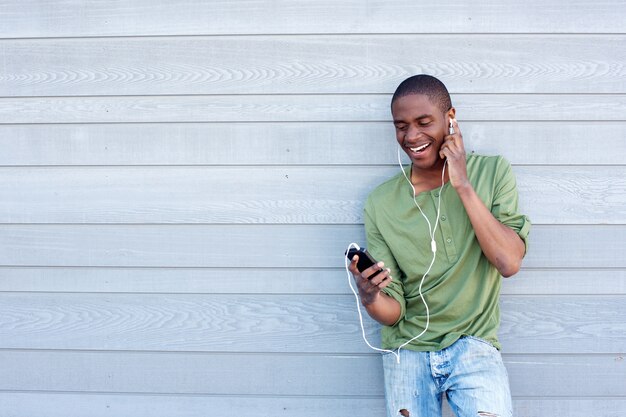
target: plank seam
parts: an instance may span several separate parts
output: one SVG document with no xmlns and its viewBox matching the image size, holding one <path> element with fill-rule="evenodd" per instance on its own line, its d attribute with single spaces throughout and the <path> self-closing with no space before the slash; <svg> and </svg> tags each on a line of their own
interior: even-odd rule
<svg viewBox="0 0 626 417">
<path fill-rule="evenodd" d="M 212 34 L 208 33 L 194 34 L 165 34 L 92 35 L 70 36 L 32 36 L 10 37 L 0 37 L 0 42 L 5 42 L 31 40 L 67 40 L 102 39 L 106 40 L 113 39 L 143 39 L 184 38 L 252 38 L 257 39 L 263 37 L 273 38 L 280 37 L 338 37 L 385 37 L 408 36 L 424 37 L 469 36 L 475 37 L 486 36 L 544 37 L 548 36 L 561 37 L 596 37 L 625 36 L 626 32 L 541 32 L 536 32 L 317 32 L 309 32 L 305 33 L 297 32 L 273 33 L 238 33 Z"/>
</svg>

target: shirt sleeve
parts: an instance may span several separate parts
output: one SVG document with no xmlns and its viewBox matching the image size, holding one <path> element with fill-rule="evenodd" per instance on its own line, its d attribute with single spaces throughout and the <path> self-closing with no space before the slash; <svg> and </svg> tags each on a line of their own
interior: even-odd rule
<svg viewBox="0 0 626 417">
<path fill-rule="evenodd" d="M 527 216 L 519 213 L 518 202 L 518 194 L 515 177 L 509 162 L 503 158 L 499 156 L 496 171 L 496 180 L 494 196 L 491 208 L 492 213 L 501 223 L 515 231 L 523 241 L 525 246 L 525 254 L 528 250 L 528 237 L 531 226 L 531 222 Z"/>
<path fill-rule="evenodd" d="M 406 304 L 404 296 L 404 287 L 402 283 L 402 272 L 399 268 L 395 259 L 383 236 L 378 229 L 373 212 L 373 209 L 368 198 L 364 214 L 365 228 L 368 250 L 373 257 L 378 261 L 383 261 L 386 268 L 390 268 L 392 281 L 381 291 L 399 302 L 401 309 L 401 313 L 399 319 L 394 325 L 404 317 L 406 310 Z"/>
</svg>

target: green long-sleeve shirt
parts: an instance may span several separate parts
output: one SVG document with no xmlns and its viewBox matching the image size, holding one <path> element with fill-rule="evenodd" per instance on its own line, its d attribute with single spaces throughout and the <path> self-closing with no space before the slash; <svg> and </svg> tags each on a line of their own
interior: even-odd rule
<svg viewBox="0 0 626 417">
<path fill-rule="evenodd" d="M 448 181 L 443 187 L 441 197 L 440 219 L 435 235 L 437 254 L 433 267 L 423 283 L 422 291 L 430 311 L 430 324 L 426 333 L 404 348 L 420 351 L 435 351 L 449 346 L 465 334 L 485 339 L 500 348 L 497 333 L 500 322 L 499 297 L 502 277 L 482 252 L 469 219 L 457 193 Z M 365 207 L 365 225 L 368 249 L 375 259 L 384 262 L 386 267 L 391 269 L 392 281 L 383 291 L 399 301 L 402 310 L 400 319 L 392 326 L 383 326 L 382 333 L 383 348 L 394 349 L 421 332 L 426 324 L 426 311 L 418 290 L 420 282 L 432 259 L 431 246 L 427 223 L 413 202 L 413 190 L 401 172 L 379 186 L 369 195 Z M 478 195 L 497 220 L 517 232 L 527 246 L 530 220 L 518 212 L 518 196 L 515 179 L 509 163 L 503 158 L 471 154 L 467 156 L 467 176 Z M 418 194 L 416 200 L 434 227 L 436 217 L 437 201 L 440 188 Z M 410 176 L 410 167 L 406 172 Z"/>
</svg>

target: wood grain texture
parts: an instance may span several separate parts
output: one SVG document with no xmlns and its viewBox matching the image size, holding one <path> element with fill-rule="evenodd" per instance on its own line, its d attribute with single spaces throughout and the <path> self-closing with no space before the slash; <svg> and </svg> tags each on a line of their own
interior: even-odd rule
<svg viewBox="0 0 626 417">
<path fill-rule="evenodd" d="M 289 167 L 151 167 L 0 168 L 0 193 L 7 200 L 0 208 L 0 223 L 137 223 L 236 224 L 251 223 L 298 224 L 349 224 L 362 223 L 362 208 L 367 195 L 377 185 L 400 172 L 399 167 L 341 166 Z M 626 224 L 626 166 L 612 166 L 599 170 L 593 167 L 523 167 L 514 167 L 520 196 L 520 210 L 531 218 L 534 224 Z"/>
<path fill-rule="evenodd" d="M 3 75 L 0 79 L 1 96 L 59 96 L 233 94 L 335 94 L 392 93 L 402 80 L 414 74 L 429 73 L 441 79 L 453 95 L 472 93 L 593 93 L 626 93 L 626 35 L 587 36 L 573 35 L 414 35 L 404 35 L 207 37 L 62 39 L 5 41 L 0 56 L 3 62 Z"/>
<path fill-rule="evenodd" d="M 239 417 L 274 417 L 278 416 L 319 417 L 342 417 L 358 409 L 361 417 L 379 417 L 385 414 L 383 399 L 378 396 L 353 398 L 348 397 L 328 398 L 241 396 L 210 396 L 111 394 L 24 392 L 20 393 L 0 393 L 0 402 L 11 417 L 32 417 L 43 409 L 47 410 L 46 417 L 83 417 L 87 414 L 91 417 L 131 417 L 143 414 L 153 417 L 206 417 L 208 411 L 217 416 L 226 415 L 236 412 Z M 513 398 L 514 415 L 522 417 L 564 416 L 571 417 L 622 417 L 621 411 L 626 405 L 626 400 L 616 397 L 603 397 L 586 399 L 564 398 Z M 446 406 L 444 417 L 454 417 Z"/>
<path fill-rule="evenodd" d="M 320 33 L 526 33 L 624 33 L 625 14 L 620 0 L 612 0 L 594 4 L 581 0 L 574 0 L 566 3 L 531 0 L 522 4 L 513 0 L 484 2 L 480 4 L 472 4 L 459 0 L 448 1 L 445 7 L 433 0 L 416 3 L 408 0 L 355 2 L 350 0 L 309 2 L 304 0 L 285 2 L 274 0 L 259 2 L 248 0 L 229 2 L 204 2 L 200 0 L 188 0 L 176 2 L 140 0 L 130 4 L 117 0 L 107 2 L 105 7 L 101 2 L 63 0 L 52 3 L 36 0 L 3 3 L 4 18 L 0 36 L 7 38 L 22 37 L 64 37 L 160 35 L 251 34 L 293 33 L 297 34 Z"/>
<path fill-rule="evenodd" d="M 57 294 L 0 294 L 0 349 L 110 350 L 115 351 L 319 353 L 371 353 L 361 338 L 355 300 L 352 295 L 233 295 Z M 505 353 L 568 354 L 572 353 L 603 354 L 626 351 L 626 296 L 576 296 L 545 297 L 533 296 L 503 296 L 501 304 L 502 322 L 499 335 Z M 366 319 L 366 336 L 374 346 L 380 346 L 379 327 L 370 319 Z"/>
<path fill-rule="evenodd" d="M 524 417 L 535 417 L 556 416 L 579 417 L 593 416 L 604 417 L 620 417 L 624 409 L 626 409 L 626 400 L 619 397 L 602 397 L 573 399 L 569 398 L 551 398 L 549 397 L 520 399 L 513 396 L 513 407 L 515 416 Z M 443 415 L 446 417 L 455 417 L 451 412 Z"/>
<path fill-rule="evenodd" d="M 123 353 L 68 351 L 1 351 L 0 356 L 0 390 L 63 391 L 110 393 L 133 393 L 274 396 L 379 396 L 383 391 L 381 357 L 374 355 L 323 355 L 227 354 Z M 510 375 L 511 389 L 517 396 L 578 398 L 582 396 L 620 397 L 623 393 L 626 379 L 626 362 L 617 355 L 504 355 L 504 361 Z M 368 381 L 368 384 L 355 384 L 354 381 Z"/>
<path fill-rule="evenodd" d="M 393 125 L 389 122 L 362 122 L 257 123 L 207 123 L 51 124 L 0 125 L 0 166 L 77 165 L 264 165 L 395 165 L 397 161 L 397 150 Z M 512 164 L 531 165 L 622 165 L 626 149 L 626 122 L 553 121 L 549 122 L 468 121 L 460 124 L 466 150 L 489 155 L 504 155 Z M 591 137 L 600 137 L 604 146 L 596 146 Z"/>
<path fill-rule="evenodd" d="M 232 267 L 228 268 L 147 268 L 125 267 L 0 267 L 0 292 L 87 293 L 140 293 L 163 294 L 311 294 L 340 295 L 351 294 L 347 281 L 347 276 L 343 267 L 329 268 L 273 268 L 253 269 Z M 503 280 L 502 293 L 506 295 L 564 295 L 626 295 L 626 269 L 532 269 L 524 268 L 511 279 Z"/>
<path fill-rule="evenodd" d="M 0 266 L 43 266 L 194 267 L 315 268 L 342 267 L 343 255 L 349 242 L 365 242 L 362 226 L 351 225 L 92 225 L 0 225 Z M 626 250 L 626 225 L 567 226 L 539 226 L 532 228 L 529 251 L 523 265 L 533 268 L 626 268 L 626 260 L 622 255 Z M 306 245 L 308 251 L 300 251 L 301 245 Z"/>
<path fill-rule="evenodd" d="M 169 122 L 266 122 L 388 121 L 390 117 L 389 108 L 390 94 L 372 95 L 321 95 L 249 95 L 173 96 L 73 97 L 0 98 L 0 124 L 74 123 Z M 550 95 L 540 94 L 526 95 L 472 94 L 454 96 L 453 100 L 458 110 L 457 115 L 460 122 L 484 120 L 501 121 L 575 121 L 579 120 L 596 121 L 625 121 L 626 94 L 606 95 Z"/>
<path fill-rule="evenodd" d="M 155 417 L 198 417 L 236 415 L 240 417 L 289 417 L 293 416 L 304 417 L 342 417 L 359 409 L 359 415 L 365 417 L 375 417 L 384 415 L 384 401 L 380 396 L 351 398 L 347 397 L 325 398 L 321 397 L 241 396 L 159 395 L 46 393 L 0 393 L 0 402 L 11 417 L 31 417 L 38 414 L 42 408 L 48 410 L 45 417 L 83 417 L 87 415 L 91 417 L 133 417 L 139 415 Z"/>
</svg>

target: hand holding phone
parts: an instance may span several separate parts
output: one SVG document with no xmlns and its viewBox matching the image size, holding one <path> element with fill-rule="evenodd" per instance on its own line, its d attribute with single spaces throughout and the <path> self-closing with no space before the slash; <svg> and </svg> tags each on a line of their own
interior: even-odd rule
<svg viewBox="0 0 626 417">
<path fill-rule="evenodd" d="M 346 260 L 351 260 L 350 264 L 346 263 L 347 271 L 353 277 L 358 289 L 358 298 L 360 298 L 362 304 L 366 307 L 375 303 L 379 300 L 385 299 L 380 297 L 381 292 L 392 280 L 389 269 L 384 267 L 384 263 L 376 261 L 365 248 L 360 248 L 355 243 L 351 243 L 348 249 L 345 253 Z M 396 321 L 386 320 L 380 321 L 376 316 L 371 316 L 383 323 L 393 323 Z M 349 280 L 350 287 L 352 288 L 351 280 Z"/>
<path fill-rule="evenodd" d="M 362 272 L 374 265 L 378 263 L 370 254 L 365 248 L 351 248 L 346 252 L 346 256 L 352 261 L 355 255 L 358 255 L 357 268 L 361 273 Z M 383 271 L 382 267 L 367 278 L 371 279 Z"/>
</svg>

